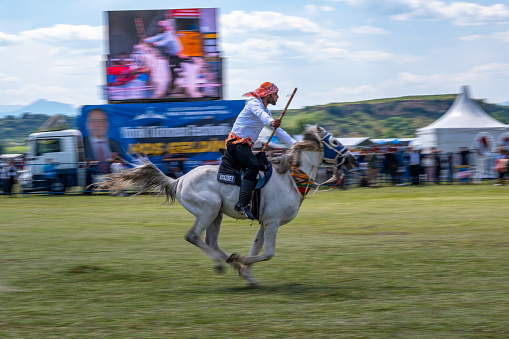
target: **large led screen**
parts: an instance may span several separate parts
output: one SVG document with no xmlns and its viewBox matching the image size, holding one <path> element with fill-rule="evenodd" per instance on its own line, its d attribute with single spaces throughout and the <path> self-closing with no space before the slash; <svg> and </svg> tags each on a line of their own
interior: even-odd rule
<svg viewBox="0 0 509 339">
<path fill-rule="evenodd" d="M 222 65 L 217 42 L 216 8 L 196 8 L 190 9 L 141 10 L 107 12 L 109 51 L 106 68 L 106 92 L 109 103 L 164 101 L 185 101 L 222 99 Z"/>
</svg>

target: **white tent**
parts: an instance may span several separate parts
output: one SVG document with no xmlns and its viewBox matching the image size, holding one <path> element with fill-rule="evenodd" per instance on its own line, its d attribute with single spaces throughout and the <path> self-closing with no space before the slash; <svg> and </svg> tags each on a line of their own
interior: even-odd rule
<svg viewBox="0 0 509 339">
<path fill-rule="evenodd" d="M 509 126 L 502 123 L 493 118 L 488 114 L 474 101 L 470 99 L 469 92 L 469 86 L 463 86 L 462 91 L 446 113 L 434 122 L 427 126 L 417 130 L 417 138 L 413 144 L 414 146 L 426 151 L 431 147 L 436 147 L 443 152 L 458 152 L 460 147 L 465 147 L 470 148 L 475 137 L 481 132 L 488 132 L 496 141 L 502 133 L 509 130 Z"/>
</svg>

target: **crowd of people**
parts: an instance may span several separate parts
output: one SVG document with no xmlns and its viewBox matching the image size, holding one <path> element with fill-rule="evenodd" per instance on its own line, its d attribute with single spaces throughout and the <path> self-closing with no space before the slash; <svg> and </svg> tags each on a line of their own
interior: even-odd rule
<svg viewBox="0 0 509 339">
<path fill-rule="evenodd" d="M 358 175 L 359 173 L 358 185 L 363 186 L 377 187 L 382 183 L 393 185 L 415 185 L 449 183 L 456 181 L 463 181 L 468 182 L 471 178 L 472 153 L 468 148 L 462 147 L 455 153 L 450 152 L 444 153 L 434 147 L 426 153 L 419 149 L 411 147 L 374 147 L 360 150 L 355 152 L 359 163 Z M 509 152 L 501 146 L 497 151 L 493 168 L 497 176 L 495 185 L 502 185 L 505 177 L 509 172 Z"/>
<path fill-rule="evenodd" d="M 450 184 L 454 182 L 468 182 L 472 180 L 472 152 L 464 146 L 455 153 L 444 153 L 437 149 L 433 149 L 426 153 L 411 147 L 373 147 L 354 151 L 360 166 L 354 171 L 347 173 L 342 183 L 339 187 L 343 188 L 352 187 L 368 187 L 439 184 Z M 22 183 L 23 164 L 12 160 L 0 165 L 0 194 L 12 197 L 14 192 L 23 188 L 14 189 L 15 185 Z M 509 179 L 509 151 L 503 147 L 499 147 L 494 157 L 493 166 L 494 175 L 493 180 L 494 185 L 501 187 L 504 183 L 504 179 Z M 127 167 L 124 159 L 116 152 L 111 152 L 108 158 L 103 161 L 108 166 L 99 173 L 98 164 L 94 170 L 89 172 L 98 174 L 115 173 L 121 171 Z M 51 159 L 47 159 L 43 167 L 44 178 L 48 194 L 53 194 L 55 190 L 53 185 L 59 182 L 57 171 L 58 164 Z M 168 163 L 166 174 L 174 179 L 184 175 L 182 164 L 185 159 L 177 158 L 178 162 L 174 161 Z M 124 191 L 119 195 L 125 195 Z"/>
</svg>

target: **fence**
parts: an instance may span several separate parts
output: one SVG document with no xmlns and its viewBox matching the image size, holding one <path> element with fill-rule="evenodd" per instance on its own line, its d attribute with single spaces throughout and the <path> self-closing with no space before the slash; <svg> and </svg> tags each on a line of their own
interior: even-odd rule
<svg viewBox="0 0 509 339">
<path fill-rule="evenodd" d="M 13 194 L 27 196 L 31 194 L 90 194 L 101 193 L 94 190 L 94 183 L 101 181 L 104 176 L 97 172 L 98 166 L 94 167 L 79 163 L 72 164 L 59 164 L 57 177 L 52 179 L 45 178 L 42 174 L 42 165 L 32 165 L 32 171 L 26 167 L 19 170 L 17 181 L 13 189 Z M 422 167 L 418 174 L 418 178 L 411 178 L 409 166 L 401 166 L 394 174 L 382 168 L 370 173 L 368 169 L 361 166 L 353 171 L 345 171 L 342 180 L 335 185 L 343 189 L 359 187 L 402 186 L 418 183 L 420 185 L 437 184 L 469 183 L 473 181 L 474 166 L 455 166 L 441 169 L 436 177 L 429 178 Z M 320 183 L 325 181 L 333 175 L 333 170 L 331 166 L 324 166 L 319 169 L 315 182 Z M 0 194 L 5 196 L 5 180 L 0 180 Z M 482 182 L 491 182 L 496 178 L 484 178 Z M 165 174 L 174 177 L 169 170 Z M 32 173 L 41 173 L 36 176 Z"/>
</svg>

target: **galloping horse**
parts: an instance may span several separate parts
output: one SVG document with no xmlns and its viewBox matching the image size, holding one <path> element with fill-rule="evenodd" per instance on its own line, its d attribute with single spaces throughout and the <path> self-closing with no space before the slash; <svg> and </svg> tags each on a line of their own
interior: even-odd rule
<svg viewBox="0 0 509 339">
<path fill-rule="evenodd" d="M 349 168 L 356 168 L 357 162 L 351 153 L 325 130 L 316 125 L 309 128 L 304 132 L 302 140 L 296 143 L 282 156 L 271 160 L 276 170 L 261 192 L 261 200 L 259 217 L 260 227 L 248 255 L 244 256 L 236 253 L 229 255 L 219 247 L 218 240 L 223 214 L 239 220 L 246 218 L 234 210 L 239 194 L 239 187 L 218 182 L 217 178 L 218 166 L 200 166 L 176 180 L 166 176 L 154 165 L 150 163 L 120 173 L 108 175 L 110 180 L 99 184 L 98 189 L 107 189 L 119 191 L 133 184 L 139 186 L 138 194 L 154 189 L 166 197 L 166 202 L 178 200 L 185 209 L 195 216 L 195 222 L 186 235 L 186 240 L 200 248 L 216 262 L 215 268 L 219 271 L 223 271 L 225 262 L 230 264 L 251 287 L 257 287 L 258 283 L 251 274 L 252 264 L 268 260 L 274 256 L 278 227 L 288 223 L 296 217 L 304 197 L 300 192 L 290 172 L 295 172 L 305 176 L 308 184 L 315 178 L 319 166 L 324 162 L 336 165 L 341 164 Z M 266 253 L 259 254 L 264 244 Z M 202 240 L 202 234 L 206 230 L 205 241 Z M 307 191 L 309 184 L 303 190 Z"/>
</svg>

